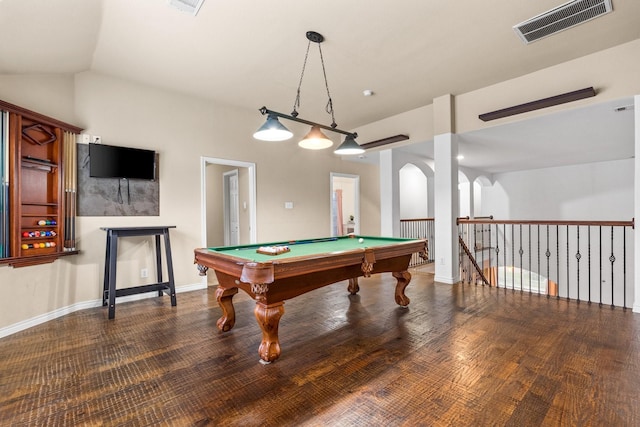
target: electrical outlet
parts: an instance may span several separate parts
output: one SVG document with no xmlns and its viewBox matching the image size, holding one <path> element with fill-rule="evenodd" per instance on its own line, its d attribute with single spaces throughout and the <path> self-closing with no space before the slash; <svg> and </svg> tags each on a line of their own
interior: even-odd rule
<svg viewBox="0 0 640 427">
<path fill-rule="evenodd" d="M 143 278 L 148 278 L 148 269 L 146 268 L 142 268 L 140 271 L 140 277 Z"/>
</svg>

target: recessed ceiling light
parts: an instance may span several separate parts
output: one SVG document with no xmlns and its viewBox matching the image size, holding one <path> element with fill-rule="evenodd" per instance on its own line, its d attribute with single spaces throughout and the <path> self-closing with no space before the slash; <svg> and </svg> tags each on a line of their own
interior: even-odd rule
<svg viewBox="0 0 640 427">
<path fill-rule="evenodd" d="M 368 89 L 367 89 L 363 91 L 363 95 L 366 97 L 369 97 L 373 95 L 375 93 L 372 90 Z"/>
<path fill-rule="evenodd" d="M 464 157 L 463 155 L 458 155 L 457 158 L 457 160 L 461 160 L 465 158 Z"/>
</svg>

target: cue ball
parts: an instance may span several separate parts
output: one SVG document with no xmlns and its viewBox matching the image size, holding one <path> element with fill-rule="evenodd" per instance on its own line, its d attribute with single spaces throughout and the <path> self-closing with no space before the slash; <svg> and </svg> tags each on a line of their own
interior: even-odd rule
<svg viewBox="0 0 640 427">
<path fill-rule="evenodd" d="M 363 243 L 364 239 L 362 238 L 360 238 L 358 239 L 359 243 Z"/>
</svg>

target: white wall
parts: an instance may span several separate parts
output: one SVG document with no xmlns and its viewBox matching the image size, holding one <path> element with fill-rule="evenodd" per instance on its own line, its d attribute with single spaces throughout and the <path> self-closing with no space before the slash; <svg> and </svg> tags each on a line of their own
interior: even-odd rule
<svg viewBox="0 0 640 427">
<path fill-rule="evenodd" d="M 495 183 L 490 187 L 482 187 L 482 204 L 480 212 L 476 211 L 476 216 L 493 215 L 495 219 L 527 220 L 531 219 L 546 220 L 629 220 L 633 218 L 634 184 L 634 170 L 633 159 L 587 164 L 558 168 L 549 168 L 498 174 L 494 175 Z"/>
<path fill-rule="evenodd" d="M 201 284 L 201 280 L 193 263 L 193 249 L 201 246 L 201 217 L 200 160 L 202 156 L 256 163 L 257 182 L 257 235 L 260 242 L 326 236 L 330 221 L 329 172 L 359 175 L 361 179 L 361 211 L 366 212 L 360 225 L 362 233 L 373 235 L 380 234 L 378 171 L 376 166 L 344 161 L 330 151 L 316 152 L 300 149 L 294 141 L 267 143 L 254 140 L 251 136 L 265 119 L 258 112 L 217 105 L 209 101 L 86 71 L 72 77 L 42 76 L 0 76 L 0 99 L 22 106 L 84 128 L 86 133 L 101 136 L 104 143 L 152 149 L 159 152 L 160 215 L 149 217 L 79 217 L 77 221 L 77 243 L 81 254 L 62 258 L 50 264 L 15 269 L 5 265 L 0 266 L 0 293 L 5 296 L 0 302 L 0 336 L 46 318 L 52 313 L 63 314 L 68 308 L 93 304 L 101 298 L 106 237 L 100 226 L 176 225 L 170 232 L 175 280 L 178 288 Z M 142 238 L 127 238 L 120 241 L 117 287 L 142 284 L 139 275 L 140 268 L 146 267 L 153 271 L 153 244 Z M 294 201 L 295 209 L 284 210 L 284 201 Z"/>
<path fill-rule="evenodd" d="M 421 170 L 416 166 L 412 164 L 406 164 L 399 170 L 400 192 L 400 219 L 407 219 L 428 218 L 428 199 L 427 178 Z"/>
</svg>

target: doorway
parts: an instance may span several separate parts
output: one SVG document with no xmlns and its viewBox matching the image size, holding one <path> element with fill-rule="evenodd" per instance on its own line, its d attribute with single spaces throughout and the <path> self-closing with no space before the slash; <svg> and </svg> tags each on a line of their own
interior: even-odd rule
<svg viewBox="0 0 640 427">
<path fill-rule="evenodd" d="M 256 168 L 255 163 L 207 157 L 201 157 L 201 234 L 202 247 L 223 246 L 237 238 L 237 244 L 252 243 L 257 243 L 256 216 Z M 234 219 L 231 211 L 238 212 Z M 227 195 L 226 189 L 234 187 Z M 236 225 L 236 231 L 232 230 L 234 221 Z M 224 232 L 227 226 L 224 224 L 228 224 L 228 232 Z"/>
<path fill-rule="evenodd" d="M 240 244 L 240 223 L 239 200 L 239 170 L 236 168 L 228 172 L 223 172 L 223 208 L 224 246 L 236 246 Z"/>
<path fill-rule="evenodd" d="M 330 199 L 331 212 L 330 214 L 331 222 L 330 236 L 336 236 L 345 235 L 351 233 L 360 234 L 359 176 L 332 172 L 330 175 Z"/>
</svg>

